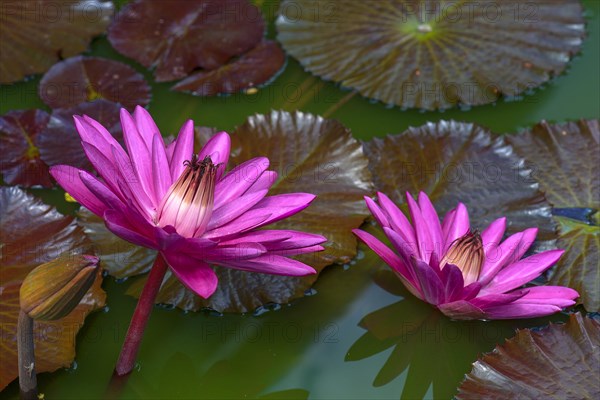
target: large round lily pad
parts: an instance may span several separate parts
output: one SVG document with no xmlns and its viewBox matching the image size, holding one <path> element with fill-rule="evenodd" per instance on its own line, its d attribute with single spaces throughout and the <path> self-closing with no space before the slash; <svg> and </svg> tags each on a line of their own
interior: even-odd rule
<svg viewBox="0 0 600 400">
<path fill-rule="evenodd" d="M 45 204 L 16 187 L 1 187 L 0 192 L 0 244 L 2 248 L 0 255 L 0 303 L 2 311 L 0 315 L 0 333 L 3 342 L 2 355 L 0 359 L 0 391 L 17 376 L 17 359 L 16 328 L 19 311 L 19 289 L 24 278 L 35 267 L 51 260 L 66 252 L 89 252 L 90 244 L 82 229 L 76 225 L 72 217 L 63 216 L 52 207 Z M 36 364 L 35 368 L 38 373 L 51 371 L 70 366 L 75 356 L 75 337 L 85 318 L 90 312 L 105 305 L 105 294 L 101 287 L 102 278 L 99 274 L 95 282 L 78 306 L 67 316 L 57 321 L 35 322 L 34 329 Z"/>
<path fill-rule="evenodd" d="M 104 99 L 115 102 L 132 111 L 136 105 L 146 106 L 150 101 L 150 88 L 143 76 L 130 66 L 121 62 L 97 57 L 88 57 L 76 56 L 60 62 L 54 65 L 41 79 L 38 91 L 41 98 L 50 108 L 70 108 L 84 102 L 99 99 Z"/>
<path fill-rule="evenodd" d="M 485 355 L 473 364 L 473 368 L 459 388 L 457 399 L 506 399 L 510 398 L 527 399 L 592 399 L 600 397 L 600 382 L 598 375 L 600 368 L 600 323 L 597 319 L 585 317 L 578 313 L 571 315 L 567 324 L 553 324 L 540 330 L 519 329 L 515 337 L 496 347 L 494 351 Z"/>
<path fill-rule="evenodd" d="M 44 72 L 62 58 L 70 57 L 85 51 L 93 37 L 104 32 L 109 23 L 114 10 L 113 1 L 101 0 L 29 0 L 25 1 L 3 1 L 1 6 L 0 21 L 0 83 L 11 83 L 22 79 L 28 75 Z"/>
<path fill-rule="evenodd" d="M 0 117 L 0 146 L 2 150 L 0 154 L 0 172 L 2 172 L 5 183 L 13 185 L 22 185 L 27 187 L 40 185 L 46 187 L 52 187 L 52 181 L 46 163 L 40 159 L 40 152 L 35 142 L 36 137 L 46 126 L 50 117 L 45 111 L 33 109 L 31 110 L 22 110 L 10 111 Z"/>
<path fill-rule="evenodd" d="M 34 142 L 39 150 L 41 160 L 50 166 L 64 164 L 91 171 L 92 166 L 87 158 L 82 146 L 80 137 L 76 130 L 73 119 L 73 115 L 87 115 L 101 123 L 118 141 L 122 141 L 119 113 L 121 105 L 106 100 L 101 99 L 91 102 L 82 103 L 70 108 L 54 109 L 46 126 L 35 138 Z"/>
<path fill-rule="evenodd" d="M 209 96 L 234 93 L 264 84 L 271 80 L 285 65 L 285 54 L 275 41 L 265 40 L 237 59 L 214 70 L 197 72 L 173 86 L 173 90 L 189 92 L 194 95 Z"/>
<path fill-rule="evenodd" d="M 299 192 L 315 193 L 317 198 L 307 209 L 292 217 L 269 226 L 275 229 L 290 229 L 325 235 L 328 239 L 324 251 L 297 257 L 319 271 L 331 263 L 348 263 L 356 254 L 357 242 L 350 230 L 362 224 L 368 213 L 362 196 L 370 194 L 372 185 L 366 158 L 359 142 L 353 138 L 351 132 L 337 121 L 328 120 L 309 114 L 274 111 L 269 114 L 252 116 L 241 126 L 236 129 L 232 136 L 231 167 L 257 156 L 267 156 L 271 162 L 270 169 L 278 172 L 278 177 L 269 194 Z M 267 303 L 286 303 L 303 295 L 317 279 L 316 275 L 299 278 L 276 276 L 232 270 L 227 270 L 215 266 L 220 281 L 216 292 L 208 299 L 202 299 L 189 291 L 171 275 L 166 278 L 157 301 L 189 310 L 208 308 L 223 312 L 247 312 Z M 139 295 L 145 281 L 144 278 L 135 282 L 128 290 L 128 294 Z M 197 136 L 200 142 L 206 141 L 213 129 L 201 129 Z M 122 263 L 122 268 L 132 268 Z"/>
<path fill-rule="evenodd" d="M 125 5 L 119 12 L 109 29 L 108 38 L 115 49 L 124 55 L 132 58 L 147 68 L 155 68 L 154 75 L 157 81 L 171 81 L 187 77 L 196 67 L 208 70 L 219 68 L 234 56 L 238 56 L 253 48 L 261 41 L 265 28 L 265 22 L 258 8 L 245 0 L 203 0 L 193 1 L 181 0 L 165 1 L 135 0 Z"/>
<path fill-rule="evenodd" d="M 537 239 L 543 247 L 551 246 L 555 237 L 555 228 L 551 215 L 551 208 L 523 161 L 502 137 L 493 137 L 487 129 L 474 124 L 451 121 L 441 121 L 409 129 L 401 134 L 378 138 L 364 144 L 376 188 L 385 193 L 398 203 L 404 203 L 405 192 L 417 193 L 421 190 L 427 192 L 441 217 L 460 202 L 467 205 L 472 227 L 482 229 L 497 218 L 506 216 L 510 233 L 532 227 L 539 227 Z"/>
<path fill-rule="evenodd" d="M 540 85 L 564 70 L 570 58 L 580 50 L 585 31 L 582 6 L 578 0 L 553 1 L 535 0 L 524 2 L 484 0 L 480 1 L 433 1 L 285 0 L 280 5 L 280 16 L 277 20 L 278 38 L 288 53 L 297 58 L 308 71 L 356 90 L 364 96 L 394 105 L 424 109 L 444 109 L 457 105 L 478 105 L 494 102 L 501 96 L 515 96 Z"/>
<path fill-rule="evenodd" d="M 550 280 L 551 284 L 567 286 L 576 289 L 580 294 L 580 300 L 589 311 L 600 311 L 600 267 L 598 263 L 600 242 L 600 175 L 597 170 L 600 163 L 600 124 L 598 120 L 583 120 L 561 124 L 551 124 L 543 122 L 533 127 L 530 131 L 517 135 L 507 136 L 517 153 L 526 158 L 528 167 L 551 203 L 554 207 L 553 213 L 560 224 L 558 246 L 568 250 L 553 270 Z"/>
</svg>

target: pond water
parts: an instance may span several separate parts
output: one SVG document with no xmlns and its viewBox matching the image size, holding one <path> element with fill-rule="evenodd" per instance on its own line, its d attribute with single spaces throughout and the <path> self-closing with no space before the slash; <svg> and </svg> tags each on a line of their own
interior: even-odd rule
<svg viewBox="0 0 600 400">
<path fill-rule="evenodd" d="M 374 277 L 385 277 L 386 266 L 363 247 L 358 258 L 346 266 L 332 266 L 325 269 L 310 295 L 287 305 L 266 308 L 253 314 L 221 316 L 204 312 L 190 313 L 158 307 L 154 309 L 139 355 L 137 368 L 126 381 L 111 383 L 111 372 L 119 352 L 136 300 L 124 294 L 132 280 L 119 283 L 106 277 L 104 287 L 108 294 L 107 309 L 90 315 L 78 336 L 76 362 L 72 368 L 38 376 L 40 390 L 48 399 L 125 398 L 330 398 L 340 399 L 449 398 L 480 353 L 491 351 L 496 344 L 513 335 L 516 328 L 542 326 L 551 320 L 565 320 L 564 315 L 534 320 L 494 322 L 453 322 L 405 293 L 393 295 L 376 284 Z M 230 130 L 251 114 L 267 112 L 271 109 L 301 110 L 338 119 L 360 139 L 402 132 L 405 128 L 443 119 L 477 122 L 499 133 L 516 131 L 544 119 L 554 121 L 600 117 L 600 2 L 589 0 L 585 2 L 588 34 L 582 53 L 573 60 L 566 74 L 519 100 L 468 109 L 439 112 L 401 111 L 354 96 L 303 71 L 296 61 L 290 59 L 285 70 L 271 85 L 254 94 L 205 99 L 168 91 L 170 84 L 153 84 L 153 99 L 149 108 L 164 134 L 176 133 L 186 119 L 193 118 L 197 124 Z M 46 108 L 36 94 L 39 77 L 26 82 L 2 87 L 0 112 L 21 108 Z M 93 42 L 90 54 L 104 56 L 130 63 L 152 82 L 151 75 L 116 53 L 104 37 Z M 31 190 L 47 201 L 57 203 L 63 192 Z M 4 399 L 18 398 L 18 385 L 14 381 L 0 396 Z M 73 205 L 59 205 L 61 212 L 73 212 Z M 369 330 L 358 324 L 368 315 Z"/>
</svg>

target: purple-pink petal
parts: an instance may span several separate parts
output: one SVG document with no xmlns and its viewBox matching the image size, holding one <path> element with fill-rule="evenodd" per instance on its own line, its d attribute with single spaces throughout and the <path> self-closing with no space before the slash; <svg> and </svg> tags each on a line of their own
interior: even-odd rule
<svg viewBox="0 0 600 400">
<path fill-rule="evenodd" d="M 241 164 L 230 171 L 218 182 L 215 188 L 215 198 L 214 209 L 216 210 L 228 203 L 238 198 L 246 192 L 265 171 L 269 165 L 268 159 L 264 157 L 257 157 Z"/>
<path fill-rule="evenodd" d="M 170 169 L 165 151 L 164 143 L 161 136 L 157 133 L 154 137 L 152 144 L 152 167 L 153 183 L 155 199 L 155 204 L 160 204 L 164 195 L 166 194 L 172 183 L 170 172 Z"/>
<path fill-rule="evenodd" d="M 252 259 L 240 261 L 232 261 L 219 262 L 219 265 L 250 272 L 268 273 L 270 274 L 290 276 L 304 276 L 316 273 L 316 271 L 311 267 L 297 260 L 273 254 L 267 254 Z"/>
<path fill-rule="evenodd" d="M 220 166 L 216 175 L 218 181 L 222 176 L 226 168 L 229 158 L 231 142 L 229 135 L 225 132 L 219 132 L 210 138 L 201 150 L 198 157 L 202 161 L 206 156 L 210 156 L 211 160 L 215 165 L 220 164 Z"/>
<path fill-rule="evenodd" d="M 534 318 L 549 315 L 561 311 L 561 307 L 549 304 L 519 304 L 511 303 L 509 304 L 486 308 L 485 313 L 486 317 L 492 319 L 504 319 L 527 318 Z"/>
<path fill-rule="evenodd" d="M 441 279 L 444 284 L 445 298 L 445 302 L 453 302 L 461 299 L 463 292 L 464 285 L 464 281 L 462 273 L 459 268 L 452 264 L 448 264 L 440 271 Z"/>
<path fill-rule="evenodd" d="M 152 144 L 156 135 L 160 136 L 160 140 L 163 148 L 165 147 L 164 142 L 161 135 L 159 130 L 154 121 L 146 109 L 138 105 L 136 106 L 134 111 L 133 116 L 137 130 L 145 143 L 147 148 L 150 149 L 152 148 Z"/>
<path fill-rule="evenodd" d="M 135 228 L 131 227 L 130 223 L 122 213 L 114 210 L 106 210 L 103 216 L 106 226 L 111 232 L 129 242 L 145 247 L 157 249 L 157 243 L 149 238 L 137 232 Z"/>
<path fill-rule="evenodd" d="M 579 297 L 579 293 L 577 291 L 567 287 L 557 286 L 537 286 L 535 287 L 530 287 L 523 290 L 525 291 L 524 295 L 514 302 L 517 304 L 523 303 L 530 304 L 552 304 L 562 308 L 570 307 L 575 304 L 575 300 Z"/>
<path fill-rule="evenodd" d="M 430 265 L 413 257 L 412 262 L 413 269 L 424 297 L 424 300 L 433 305 L 437 305 L 445 302 L 445 288 L 438 275 L 431 267 Z"/>
<path fill-rule="evenodd" d="M 452 302 L 438 305 L 438 309 L 448 317 L 456 320 L 460 320 L 481 319 L 486 317 L 485 313 L 480 309 L 468 301 L 464 300 L 460 300 Z"/>
<path fill-rule="evenodd" d="M 424 192 L 420 192 L 418 196 L 418 204 L 422 214 L 424 221 L 427 225 L 433 246 L 433 251 L 437 254 L 443 254 L 444 242 L 440 220 L 438 215 L 433 205 L 428 197 Z"/>
<path fill-rule="evenodd" d="M 206 230 L 212 230 L 224 225 L 239 217 L 255 205 L 267 195 L 267 189 L 262 191 L 244 195 L 233 201 L 229 202 L 218 209 L 214 210 Z"/>
<path fill-rule="evenodd" d="M 168 147 L 172 147 L 173 152 L 170 161 L 170 168 L 171 180 L 176 181 L 184 170 L 184 162 L 191 159 L 194 152 L 194 128 L 193 121 L 187 120 L 181 128 L 177 137 L 173 143 Z"/>
<path fill-rule="evenodd" d="M 98 216 L 102 216 L 107 209 L 107 207 L 97 196 L 92 193 L 82 181 L 79 174 L 81 170 L 70 166 L 62 165 L 58 165 L 50 168 L 50 173 L 63 189 L 85 207 Z"/>
<path fill-rule="evenodd" d="M 420 259 L 429 264 L 431 254 L 434 250 L 434 246 L 427 223 L 423 217 L 422 213 L 418 205 L 408 191 L 406 194 L 406 198 L 409 210 L 415 231 L 417 247 Z"/>
<path fill-rule="evenodd" d="M 382 192 L 378 192 L 377 195 L 381 208 L 388 217 L 389 222 L 392 228 L 403 237 L 406 242 L 416 246 L 416 239 L 414 230 L 408 219 L 400 209 Z"/>
<path fill-rule="evenodd" d="M 184 254 L 171 252 L 166 251 L 162 253 L 175 276 L 188 288 L 203 298 L 209 298 L 215 291 L 218 284 L 218 279 L 213 269 L 207 264 Z"/>
<path fill-rule="evenodd" d="M 465 235 L 470 229 L 470 225 L 468 213 L 466 206 L 462 203 L 459 203 L 454 212 L 451 220 L 445 230 L 444 244 L 443 255 L 447 252 L 452 243 L 457 239 Z"/>
</svg>

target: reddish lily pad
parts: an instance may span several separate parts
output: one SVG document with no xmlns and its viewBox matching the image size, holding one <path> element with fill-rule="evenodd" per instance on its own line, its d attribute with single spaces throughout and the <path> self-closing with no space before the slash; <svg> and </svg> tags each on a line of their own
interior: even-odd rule
<svg viewBox="0 0 600 400">
<path fill-rule="evenodd" d="M 46 127 L 35 137 L 35 144 L 39 149 L 40 159 L 50 166 L 62 164 L 70 165 L 87 170 L 92 170 L 92 166 L 85 154 L 80 142 L 80 138 L 73 121 L 73 115 L 87 115 L 101 123 L 118 141 L 122 141 L 119 113 L 121 107 L 117 104 L 103 99 L 95 100 L 97 101 L 82 103 L 71 108 L 53 110 L 52 114 Z"/>
<path fill-rule="evenodd" d="M 560 225 L 558 247 L 568 250 L 553 270 L 550 280 L 551 284 L 566 286 L 576 289 L 580 294 L 580 300 L 588 311 L 600 311 L 600 268 L 598 264 L 600 241 L 600 227 L 598 221 L 600 214 L 600 176 L 597 169 L 600 164 L 600 122 L 596 120 L 579 121 L 553 125 L 543 121 L 525 133 L 508 137 L 518 154 L 526 158 L 527 164 L 549 201 L 554 207 L 553 213 Z"/>
<path fill-rule="evenodd" d="M 121 62 L 97 57 L 87 57 L 77 56 L 57 63 L 44 75 L 40 82 L 39 89 L 39 94 L 42 100 L 51 108 L 70 108 L 84 102 L 99 99 L 104 99 L 118 103 L 132 111 L 136 105 L 146 106 L 150 101 L 150 88 L 143 76 L 130 66 Z"/>
<path fill-rule="evenodd" d="M 533 330 L 525 329 L 517 331 L 516 336 L 497 346 L 493 352 L 486 354 L 474 363 L 472 371 L 468 374 L 458 390 L 457 399 L 505 399 L 509 398 L 530 399 L 591 399 L 600 397 L 600 381 L 597 374 L 600 369 L 600 323 L 597 319 L 585 317 L 578 313 L 571 315 L 567 324 L 553 324 L 541 330 Z"/>
<path fill-rule="evenodd" d="M 34 1 L 3 1 L 0 18 L 0 84 L 11 83 L 22 79 L 31 74 L 43 73 L 62 58 L 70 57 L 85 51 L 93 37 L 104 32 L 114 11 L 113 1 L 97 0 L 36 0 Z"/>
<path fill-rule="evenodd" d="M 213 96 L 219 94 L 235 93 L 242 90 L 262 85 L 271 80 L 283 67 L 285 63 L 285 55 L 278 44 L 273 41 L 265 40 L 257 46 L 237 59 L 214 70 L 198 72 L 181 81 L 172 87 L 173 90 L 189 92 L 194 95 L 203 96 Z"/>
<path fill-rule="evenodd" d="M 171 81 L 183 78 L 198 67 L 208 70 L 219 68 L 233 57 L 238 56 L 255 47 L 262 39 L 265 29 L 265 22 L 258 8 L 245 0 L 209 0 L 189 1 L 185 0 L 163 1 L 136 0 L 125 5 L 119 12 L 109 30 L 108 38 L 115 49 L 124 55 L 132 58 L 147 68 L 155 68 L 154 75 L 157 81 Z"/>
<path fill-rule="evenodd" d="M 252 116 L 232 134 L 231 167 L 259 155 L 268 157 L 271 161 L 270 169 L 278 172 L 278 179 L 268 194 L 307 192 L 317 194 L 317 198 L 307 209 L 292 217 L 272 225 L 273 229 L 292 229 L 325 235 L 329 240 L 325 245 L 325 251 L 297 257 L 320 272 L 325 266 L 335 263 L 347 263 L 356 255 L 357 243 L 350 230 L 359 227 L 368 215 L 363 198 L 372 192 L 371 178 L 361 145 L 343 125 L 336 121 L 300 112 L 292 113 L 274 111 L 269 114 Z M 219 284 L 215 293 L 208 299 L 203 299 L 192 294 L 171 275 L 164 283 L 157 301 L 189 310 L 208 308 L 223 312 L 246 312 L 268 303 L 286 303 L 303 295 L 317 279 L 316 275 L 299 278 L 276 276 L 217 268 Z M 138 297 L 146 278 L 131 285 L 128 293 Z M 206 141 L 213 130 L 205 128 L 199 132 L 199 142 Z"/>
<path fill-rule="evenodd" d="M 0 316 L 0 332 L 3 342 L 2 356 L 0 360 L 0 391 L 17 377 L 17 360 L 16 327 L 19 309 L 19 291 L 22 281 L 29 272 L 40 264 L 47 262 L 66 252 L 89 252 L 90 244 L 82 229 L 76 225 L 72 217 L 63 216 L 52 207 L 45 204 L 16 187 L 1 187 L 0 192 L 0 244 L 2 248 L 0 272 L 0 302 L 2 309 Z M 60 320 L 47 322 L 35 322 L 34 330 L 37 372 L 50 372 L 62 367 L 67 367 L 73 362 L 75 355 L 75 337 L 85 318 L 90 312 L 103 306 L 105 302 L 105 294 L 101 287 L 102 279 L 100 273 L 92 287 L 72 313 Z"/>
<path fill-rule="evenodd" d="M 579 51 L 585 34 L 585 25 L 582 6 L 578 0 L 555 2 L 544 0 L 498 2 L 494 0 L 446 2 L 438 1 L 427 2 L 346 0 L 340 1 L 310 0 L 284 0 L 277 20 L 278 38 L 287 52 L 298 60 L 309 72 L 356 90 L 363 95 L 393 105 L 426 109 L 446 109 L 457 104 L 477 105 L 495 102 L 501 96 L 516 96 L 547 81 L 564 70 L 570 58 Z"/>
<path fill-rule="evenodd" d="M 0 170 L 3 174 L 3 179 L 7 184 L 16 185 L 22 185 L 27 187 L 39 185 L 46 187 L 52 187 L 52 181 L 48 171 L 48 167 L 40 158 L 39 150 L 34 141 L 36 137 L 46 126 L 50 117 L 45 111 L 32 109 L 34 110 L 24 110 L 10 111 L 0 117 L 0 146 L 2 150 L 0 157 Z"/>
<path fill-rule="evenodd" d="M 391 135 L 364 143 L 365 150 L 370 162 L 369 166 L 373 174 L 376 188 L 385 193 L 398 203 L 403 203 L 406 190 L 416 195 L 421 189 L 428 194 L 441 217 L 461 201 L 468 207 L 471 224 L 474 228 L 483 229 L 496 218 L 507 216 L 508 232 L 520 231 L 530 227 L 538 227 L 539 248 L 551 247 L 555 238 L 555 228 L 551 215 L 551 208 L 523 161 L 502 137 L 492 137 L 489 130 L 474 124 L 451 121 L 441 121 L 435 124 L 429 123 L 417 128 L 411 128 L 399 135 Z"/>
</svg>

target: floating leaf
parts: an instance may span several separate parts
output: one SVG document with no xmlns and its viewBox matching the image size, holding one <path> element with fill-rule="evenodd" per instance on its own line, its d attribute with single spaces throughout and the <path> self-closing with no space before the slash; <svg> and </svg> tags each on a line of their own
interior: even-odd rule
<svg viewBox="0 0 600 400">
<path fill-rule="evenodd" d="M 555 235 L 550 207 L 521 158 L 514 154 L 512 147 L 501 137 L 493 138 L 488 130 L 474 124 L 451 121 L 441 121 L 436 124 L 430 123 L 417 128 L 410 128 L 402 134 L 388 136 L 382 139 L 377 138 L 364 144 L 374 178 L 376 188 L 390 196 L 395 202 L 402 203 L 406 191 L 416 194 L 420 190 L 425 191 L 433 202 L 439 214 L 443 215 L 460 202 L 465 203 L 468 208 L 472 226 L 479 229 L 484 228 L 496 218 L 506 216 L 510 233 L 532 227 L 539 227 L 537 239 L 544 248 L 552 246 Z"/>
<path fill-rule="evenodd" d="M 551 284 L 566 286 L 576 289 L 581 295 L 580 300 L 589 311 L 600 311 L 600 267 L 598 263 L 600 242 L 600 227 L 597 219 L 600 208 L 600 176 L 597 170 L 600 163 L 600 124 L 598 120 L 580 120 L 582 121 L 551 125 L 544 121 L 523 134 L 508 136 L 517 153 L 526 158 L 528 167 L 551 203 L 554 207 L 554 214 L 560 225 L 558 247 L 568 250 L 554 269 L 550 280 Z"/>
<path fill-rule="evenodd" d="M 73 115 L 87 115 L 101 123 L 118 141 L 122 141 L 119 112 L 121 107 L 117 104 L 106 100 L 100 99 L 95 101 L 82 103 L 70 108 L 53 110 L 52 114 L 46 127 L 35 137 L 35 143 L 39 150 L 40 158 L 49 166 L 64 164 L 87 170 L 92 170 L 92 166 L 83 150 L 80 137 L 76 130 L 73 119 Z"/>
<path fill-rule="evenodd" d="M 225 93 L 235 93 L 241 90 L 261 85 L 272 79 L 283 67 L 285 62 L 285 55 L 277 43 L 273 41 L 265 40 L 257 46 L 237 59 L 214 70 L 197 72 L 173 86 L 173 90 L 190 92 L 195 95 L 204 96 L 212 96 Z"/>
<path fill-rule="evenodd" d="M 2 309 L 0 316 L 0 332 L 3 342 L 2 356 L 0 360 L 0 390 L 17 377 L 17 360 L 16 327 L 19 310 L 19 292 L 22 281 L 32 269 L 61 255 L 70 252 L 81 253 L 88 252 L 90 244 L 81 228 L 76 225 L 72 217 L 63 216 L 52 207 L 45 204 L 16 187 L 1 187 L 0 192 L 0 244 L 2 248 L 0 259 L 0 302 Z M 60 320 L 49 322 L 35 322 L 34 329 L 37 372 L 46 372 L 69 366 L 73 361 L 75 354 L 75 337 L 87 314 L 105 304 L 105 294 L 101 287 L 102 276 L 98 275 L 95 283 L 72 313 Z"/>
<path fill-rule="evenodd" d="M 260 155 L 271 159 L 270 169 L 278 172 L 278 180 L 270 190 L 269 195 L 294 192 L 307 192 L 317 194 L 317 198 L 307 209 L 298 214 L 270 226 L 276 229 L 291 229 L 324 235 L 329 239 L 323 252 L 299 256 L 299 259 L 320 271 L 326 266 L 333 263 L 348 263 L 356 254 L 357 241 L 350 230 L 360 226 L 368 214 L 362 197 L 371 193 L 371 179 L 360 143 L 352 137 L 351 132 L 338 122 L 299 112 L 292 114 L 275 110 L 269 114 L 252 116 L 241 126 L 237 128 L 232 136 L 232 153 L 230 162 L 233 166 Z M 245 272 L 216 267 L 219 283 L 216 292 L 207 300 L 192 294 L 172 276 L 167 278 L 158 297 L 157 302 L 172 304 L 184 309 L 196 310 L 206 307 L 223 312 L 247 312 L 267 303 L 285 303 L 302 296 L 317 279 L 316 275 L 298 278 Z M 138 296 L 146 279 L 134 282 L 127 293 Z M 205 128 L 200 131 L 200 142 L 205 141 L 214 130 Z"/>
<path fill-rule="evenodd" d="M 505 399 L 509 398 L 530 399 L 591 399 L 600 397 L 600 381 L 597 376 L 600 369 L 600 322 L 596 319 L 584 317 L 579 313 L 571 315 L 567 324 L 553 324 L 541 330 L 533 330 L 525 329 L 517 331 L 516 336 L 497 346 L 493 352 L 486 354 L 474 363 L 472 371 L 468 374 L 458 390 L 457 399 Z"/>
<path fill-rule="evenodd" d="M 357 90 L 363 95 L 390 104 L 431 110 L 449 108 L 456 104 L 477 105 L 494 102 L 501 96 L 515 96 L 540 85 L 564 70 L 569 59 L 580 50 L 585 31 L 582 6 L 578 0 L 555 2 L 544 0 L 521 2 L 485 0 L 476 2 L 412 1 L 364 1 L 286 0 L 281 3 L 279 16 L 277 20 L 278 38 L 287 52 L 299 60 L 306 69 L 319 76 Z"/>
<path fill-rule="evenodd" d="M 0 117 L 0 146 L 2 150 L 0 158 L 0 170 L 6 183 L 13 185 L 22 185 L 27 187 L 39 185 L 51 188 L 52 182 L 48 171 L 48 167 L 40 158 L 39 150 L 34 142 L 35 138 L 46 126 L 50 117 L 45 111 L 35 110 L 24 110 L 10 111 Z"/>
<path fill-rule="evenodd" d="M 38 0 L 36 1 L 3 1 L 0 17 L 0 83 L 11 83 L 22 79 L 28 75 L 44 72 L 60 59 L 73 56 L 86 50 L 93 36 L 103 33 L 108 25 L 114 10 L 113 1 L 97 0 Z"/>
<path fill-rule="evenodd" d="M 132 58 L 147 68 L 155 68 L 154 74 L 157 81 L 170 81 L 186 77 L 193 70 L 198 67 L 209 70 L 219 68 L 234 56 L 238 56 L 255 47 L 264 36 L 265 22 L 258 8 L 245 0 L 201 0 L 197 1 L 177 0 L 167 2 L 160 1 L 136 0 L 125 5 L 119 12 L 109 30 L 108 38 L 115 49 L 124 55 Z"/>
<path fill-rule="evenodd" d="M 97 57 L 87 57 L 77 56 L 57 63 L 44 75 L 40 82 L 39 89 L 39 94 L 42 100 L 51 108 L 70 108 L 84 102 L 99 99 L 104 99 L 115 102 L 132 111 L 136 105 L 146 106 L 150 101 L 150 88 L 143 76 L 130 66 L 121 62 Z"/>
</svg>

